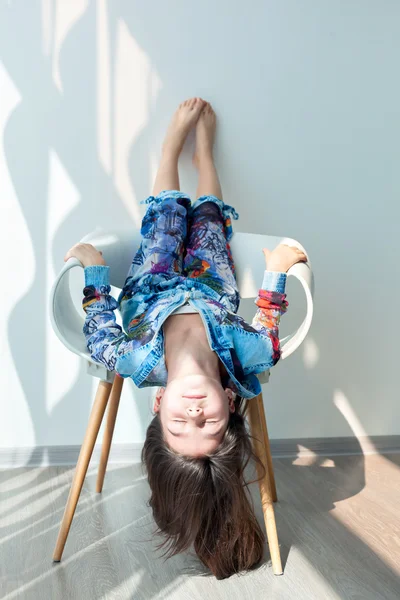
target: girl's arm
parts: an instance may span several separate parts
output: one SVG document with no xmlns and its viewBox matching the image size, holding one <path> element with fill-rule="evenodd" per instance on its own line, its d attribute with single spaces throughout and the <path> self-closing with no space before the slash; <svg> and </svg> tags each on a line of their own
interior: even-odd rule
<svg viewBox="0 0 400 600">
<path fill-rule="evenodd" d="M 88 349 L 93 360 L 104 365 L 110 371 L 115 371 L 118 354 L 128 351 L 130 341 L 117 323 L 114 311 L 118 306 L 118 302 L 110 295 L 109 272 L 109 266 L 97 266 L 86 266 L 85 271 L 85 287 L 83 291 L 84 295 L 82 305 L 86 315 L 83 331 Z"/>
<path fill-rule="evenodd" d="M 277 363 L 281 354 L 279 336 L 279 327 L 281 315 L 286 312 L 288 305 L 286 299 L 285 288 L 287 275 L 283 272 L 275 272 L 266 270 L 264 276 L 262 286 L 255 301 L 258 308 L 252 322 L 252 327 L 271 341 L 271 367 Z"/>
<path fill-rule="evenodd" d="M 281 315 L 286 312 L 288 305 L 286 298 L 285 289 L 287 276 L 286 274 L 290 267 L 298 262 L 307 261 L 306 255 L 297 248 L 287 246 L 287 245 L 280 244 L 273 252 L 264 248 L 264 253 L 266 261 L 266 270 L 264 276 L 263 283 L 255 302 L 258 307 L 252 323 L 253 328 L 270 340 L 271 346 L 271 367 L 275 365 L 280 358 L 281 354 L 279 335 L 279 327 Z"/>
<path fill-rule="evenodd" d="M 77 244 L 67 252 L 64 260 L 74 257 L 80 260 L 84 268 L 85 280 L 84 297 L 82 303 L 86 316 L 83 330 L 86 340 L 87 347 L 93 360 L 104 365 L 110 371 L 117 371 L 116 366 L 117 359 L 123 354 L 130 353 L 132 341 L 123 331 L 121 327 L 117 324 L 114 311 L 118 306 L 118 302 L 110 295 L 109 272 L 109 267 L 105 265 L 101 252 L 98 252 L 91 244 Z"/>
</svg>

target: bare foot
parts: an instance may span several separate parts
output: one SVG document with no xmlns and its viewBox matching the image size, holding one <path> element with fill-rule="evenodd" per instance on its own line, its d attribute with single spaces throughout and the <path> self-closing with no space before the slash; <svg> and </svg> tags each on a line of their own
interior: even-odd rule
<svg viewBox="0 0 400 600">
<path fill-rule="evenodd" d="M 196 131 L 196 146 L 193 161 L 194 165 L 198 168 L 199 166 L 199 162 L 205 158 L 212 160 L 212 156 L 216 126 L 216 115 L 210 104 L 206 103 L 197 122 Z"/>
<path fill-rule="evenodd" d="M 163 153 L 170 153 L 177 157 L 180 154 L 186 138 L 190 130 L 196 123 L 204 106 L 204 101 L 200 98 L 191 98 L 180 104 L 173 116 L 165 137 L 163 145 Z"/>
</svg>

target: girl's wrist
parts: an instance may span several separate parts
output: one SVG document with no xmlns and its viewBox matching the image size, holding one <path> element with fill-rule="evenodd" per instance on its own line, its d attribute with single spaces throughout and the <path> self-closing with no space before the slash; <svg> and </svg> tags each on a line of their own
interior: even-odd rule
<svg viewBox="0 0 400 600">
<path fill-rule="evenodd" d="M 287 270 L 282 267 L 281 265 L 271 263 L 273 264 L 267 264 L 266 266 L 266 270 L 274 272 L 277 272 L 286 273 Z"/>
<path fill-rule="evenodd" d="M 106 266 L 104 259 L 100 259 L 97 261 L 90 261 L 90 263 L 88 264 L 84 264 L 85 269 L 87 267 L 102 266 Z"/>
</svg>

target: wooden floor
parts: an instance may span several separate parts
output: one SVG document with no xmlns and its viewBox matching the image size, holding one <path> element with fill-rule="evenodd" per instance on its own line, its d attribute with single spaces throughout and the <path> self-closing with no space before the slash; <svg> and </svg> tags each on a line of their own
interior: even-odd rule
<svg viewBox="0 0 400 600">
<path fill-rule="evenodd" d="M 219 581 L 205 572 L 193 554 L 184 554 L 164 562 L 156 553 L 151 514 L 146 504 L 150 493 L 140 465 L 110 465 L 102 494 L 95 494 L 95 469 L 91 468 L 85 483 L 61 564 L 53 564 L 51 558 L 73 471 L 70 467 L 28 468 L 0 471 L 0 597 L 6 599 L 68 600 L 117 599 L 154 600 L 169 598 L 180 600 L 250 600 L 254 599 L 305 600 L 399 600 L 400 596 L 400 454 L 395 455 L 343 456 L 328 458 L 274 459 L 279 501 L 275 506 L 284 570 L 284 576 L 273 576 L 266 547 L 264 564 L 253 572 Z M 257 513 L 261 519 L 258 489 L 254 484 L 253 489 Z"/>
</svg>

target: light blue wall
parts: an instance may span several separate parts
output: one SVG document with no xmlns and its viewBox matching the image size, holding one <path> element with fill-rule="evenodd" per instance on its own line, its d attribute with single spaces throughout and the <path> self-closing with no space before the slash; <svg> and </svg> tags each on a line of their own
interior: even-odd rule
<svg viewBox="0 0 400 600">
<path fill-rule="evenodd" d="M 139 201 L 149 193 L 162 139 L 171 111 L 186 96 L 200 95 L 211 101 L 219 117 L 216 157 L 227 202 L 236 206 L 241 216 L 237 230 L 293 236 L 303 243 L 312 257 L 317 283 L 315 320 L 307 343 L 296 355 L 276 367 L 264 395 L 271 438 L 400 433 L 398 378 L 399 303 L 400 139 L 400 3 L 391 0 L 255 1 L 248 7 L 240 1 L 197 2 L 65 1 L 24 2 L 13 0 L 0 6 L 0 123 L 2 139 L 0 154 L 0 194 L 5 207 L 1 245 L 3 263 L 2 356 L 2 379 L 6 386 L 1 398 L 0 445 L 13 446 L 81 443 L 94 388 L 77 362 L 55 339 L 49 327 L 46 303 L 49 287 L 67 249 L 94 226 L 117 226 L 131 220 L 133 228 L 140 217 Z M 114 440 L 121 442 L 141 442 L 149 416 L 148 393 L 131 388 L 124 395 Z M 188 147 L 182 162 L 182 185 L 192 194 L 195 188 Z M 301 320 L 301 307 L 292 306 L 283 326 L 284 332 Z"/>
</svg>

